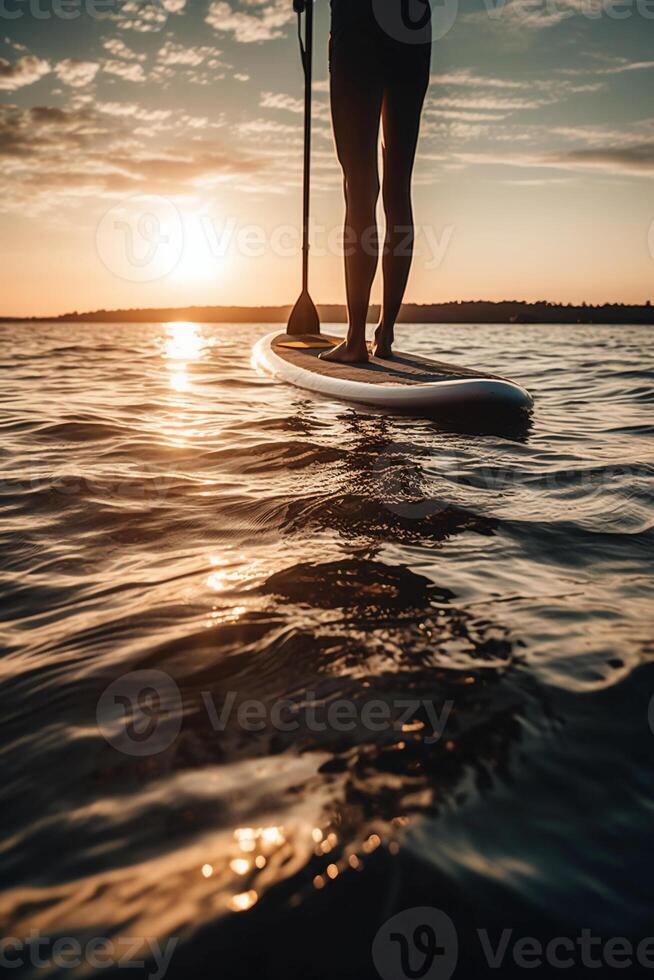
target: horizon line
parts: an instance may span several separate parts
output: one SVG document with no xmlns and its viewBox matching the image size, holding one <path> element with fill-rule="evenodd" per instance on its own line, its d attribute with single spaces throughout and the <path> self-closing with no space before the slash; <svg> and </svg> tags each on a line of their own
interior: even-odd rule
<svg viewBox="0 0 654 980">
<path fill-rule="evenodd" d="M 107 315 L 114 317 L 136 315 L 141 319 L 147 314 L 201 311 L 210 311 L 226 315 L 230 311 L 237 314 L 268 312 L 286 316 L 292 308 L 293 303 L 283 304 L 262 304 L 256 305 L 234 304 L 197 304 L 180 306 L 136 307 L 110 309 L 102 308 L 80 312 L 76 310 L 50 315 L 22 315 L 0 314 L 0 322 L 50 322 L 80 320 Z M 501 300 L 459 300 L 419 303 L 411 302 L 403 303 L 398 322 L 406 321 L 402 314 L 411 309 L 423 311 L 455 307 L 499 307 L 546 308 L 552 310 L 600 310 L 622 308 L 637 311 L 651 311 L 653 302 L 649 299 L 642 303 L 628 303 L 620 300 L 598 304 L 585 302 L 575 303 L 570 301 L 505 299 Z M 317 302 L 317 308 L 345 315 L 347 306 L 341 302 Z M 380 303 L 370 304 L 369 315 L 379 309 Z"/>
</svg>

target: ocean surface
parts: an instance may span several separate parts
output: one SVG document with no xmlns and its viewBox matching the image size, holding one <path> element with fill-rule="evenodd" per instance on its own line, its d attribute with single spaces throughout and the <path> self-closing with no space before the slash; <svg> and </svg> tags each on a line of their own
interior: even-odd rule
<svg viewBox="0 0 654 980">
<path fill-rule="evenodd" d="M 635 942 L 654 934 L 654 723 L 653 486 L 654 330 L 643 326 L 402 326 L 398 346 L 515 378 L 536 397 L 533 417 L 511 422 L 454 422 L 392 416 L 312 396 L 255 373 L 250 362 L 252 344 L 273 327 L 177 323 L 137 325 L 0 325 L 1 409 L 0 501 L 2 838 L 0 842 L 0 914 L 12 976 L 153 976 L 271 980 L 436 978 L 523 975 L 513 943 L 520 937 L 604 937 L 592 954 L 601 959 L 612 936 Z M 459 940 L 455 960 L 422 972 L 414 916 L 446 922 L 441 932 Z M 493 948 L 512 929 L 502 970 L 489 966 L 478 931 L 486 930 Z M 576 945 L 569 976 L 596 975 Z M 42 939 L 39 967 L 27 937 Z M 172 953 L 156 973 L 157 949 Z M 405 934 L 410 959 L 399 961 Z M 385 923 L 397 915 L 394 939 Z"/>
</svg>

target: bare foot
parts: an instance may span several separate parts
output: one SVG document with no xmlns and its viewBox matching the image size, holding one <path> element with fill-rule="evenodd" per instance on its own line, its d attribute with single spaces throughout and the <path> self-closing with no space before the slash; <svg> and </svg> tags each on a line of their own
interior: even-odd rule
<svg viewBox="0 0 654 980">
<path fill-rule="evenodd" d="M 394 337 L 393 330 L 387 330 L 381 323 L 375 330 L 373 350 L 373 356 L 382 359 L 388 359 L 392 358 L 392 345 L 394 341 Z"/>
<path fill-rule="evenodd" d="M 367 363 L 369 359 L 368 350 L 365 342 L 360 346 L 351 346 L 345 341 L 334 348 L 319 355 L 320 359 L 327 361 L 339 363 Z"/>
</svg>

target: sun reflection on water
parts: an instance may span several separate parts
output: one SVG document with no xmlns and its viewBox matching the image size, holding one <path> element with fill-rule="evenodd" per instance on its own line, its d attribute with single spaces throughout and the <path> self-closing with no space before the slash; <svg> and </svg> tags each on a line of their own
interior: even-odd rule
<svg viewBox="0 0 654 980">
<path fill-rule="evenodd" d="M 198 361 L 203 357 L 207 344 L 199 325 L 189 321 L 179 321 L 164 324 L 165 334 L 163 344 L 163 353 L 170 376 L 170 387 L 175 391 L 181 393 L 188 391 L 190 384 L 188 369 L 188 363 Z"/>
<path fill-rule="evenodd" d="M 170 361 L 185 362 L 201 359 L 206 343 L 202 335 L 198 324 L 188 321 L 179 321 L 165 324 L 164 356 Z"/>
</svg>

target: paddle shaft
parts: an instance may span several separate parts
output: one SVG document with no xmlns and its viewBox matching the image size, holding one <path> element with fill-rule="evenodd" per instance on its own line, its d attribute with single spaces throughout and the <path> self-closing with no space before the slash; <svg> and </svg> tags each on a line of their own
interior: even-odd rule
<svg viewBox="0 0 654 980">
<path fill-rule="evenodd" d="M 305 0 L 305 34 L 303 60 L 305 79 L 304 134 L 304 187 L 303 210 L 302 287 L 304 291 L 308 291 L 309 254 L 310 185 L 311 155 L 312 90 L 313 32 L 313 17 L 314 7 L 313 0 Z"/>
<path fill-rule="evenodd" d="M 291 336 L 320 335 L 320 316 L 308 292 L 310 190 L 312 90 L 313 26 L 313 0 L 294 0 L 294 8 L 298 15 L 298 34 L 305 77 L 304 136 L 304 179 L 303 212 L 302 281 L 302 291 L 289 317 L 287 325 L 287 334 Z M 306 14 L 304 40 L 302 34 L 302 13 Z"/>
</svg>

